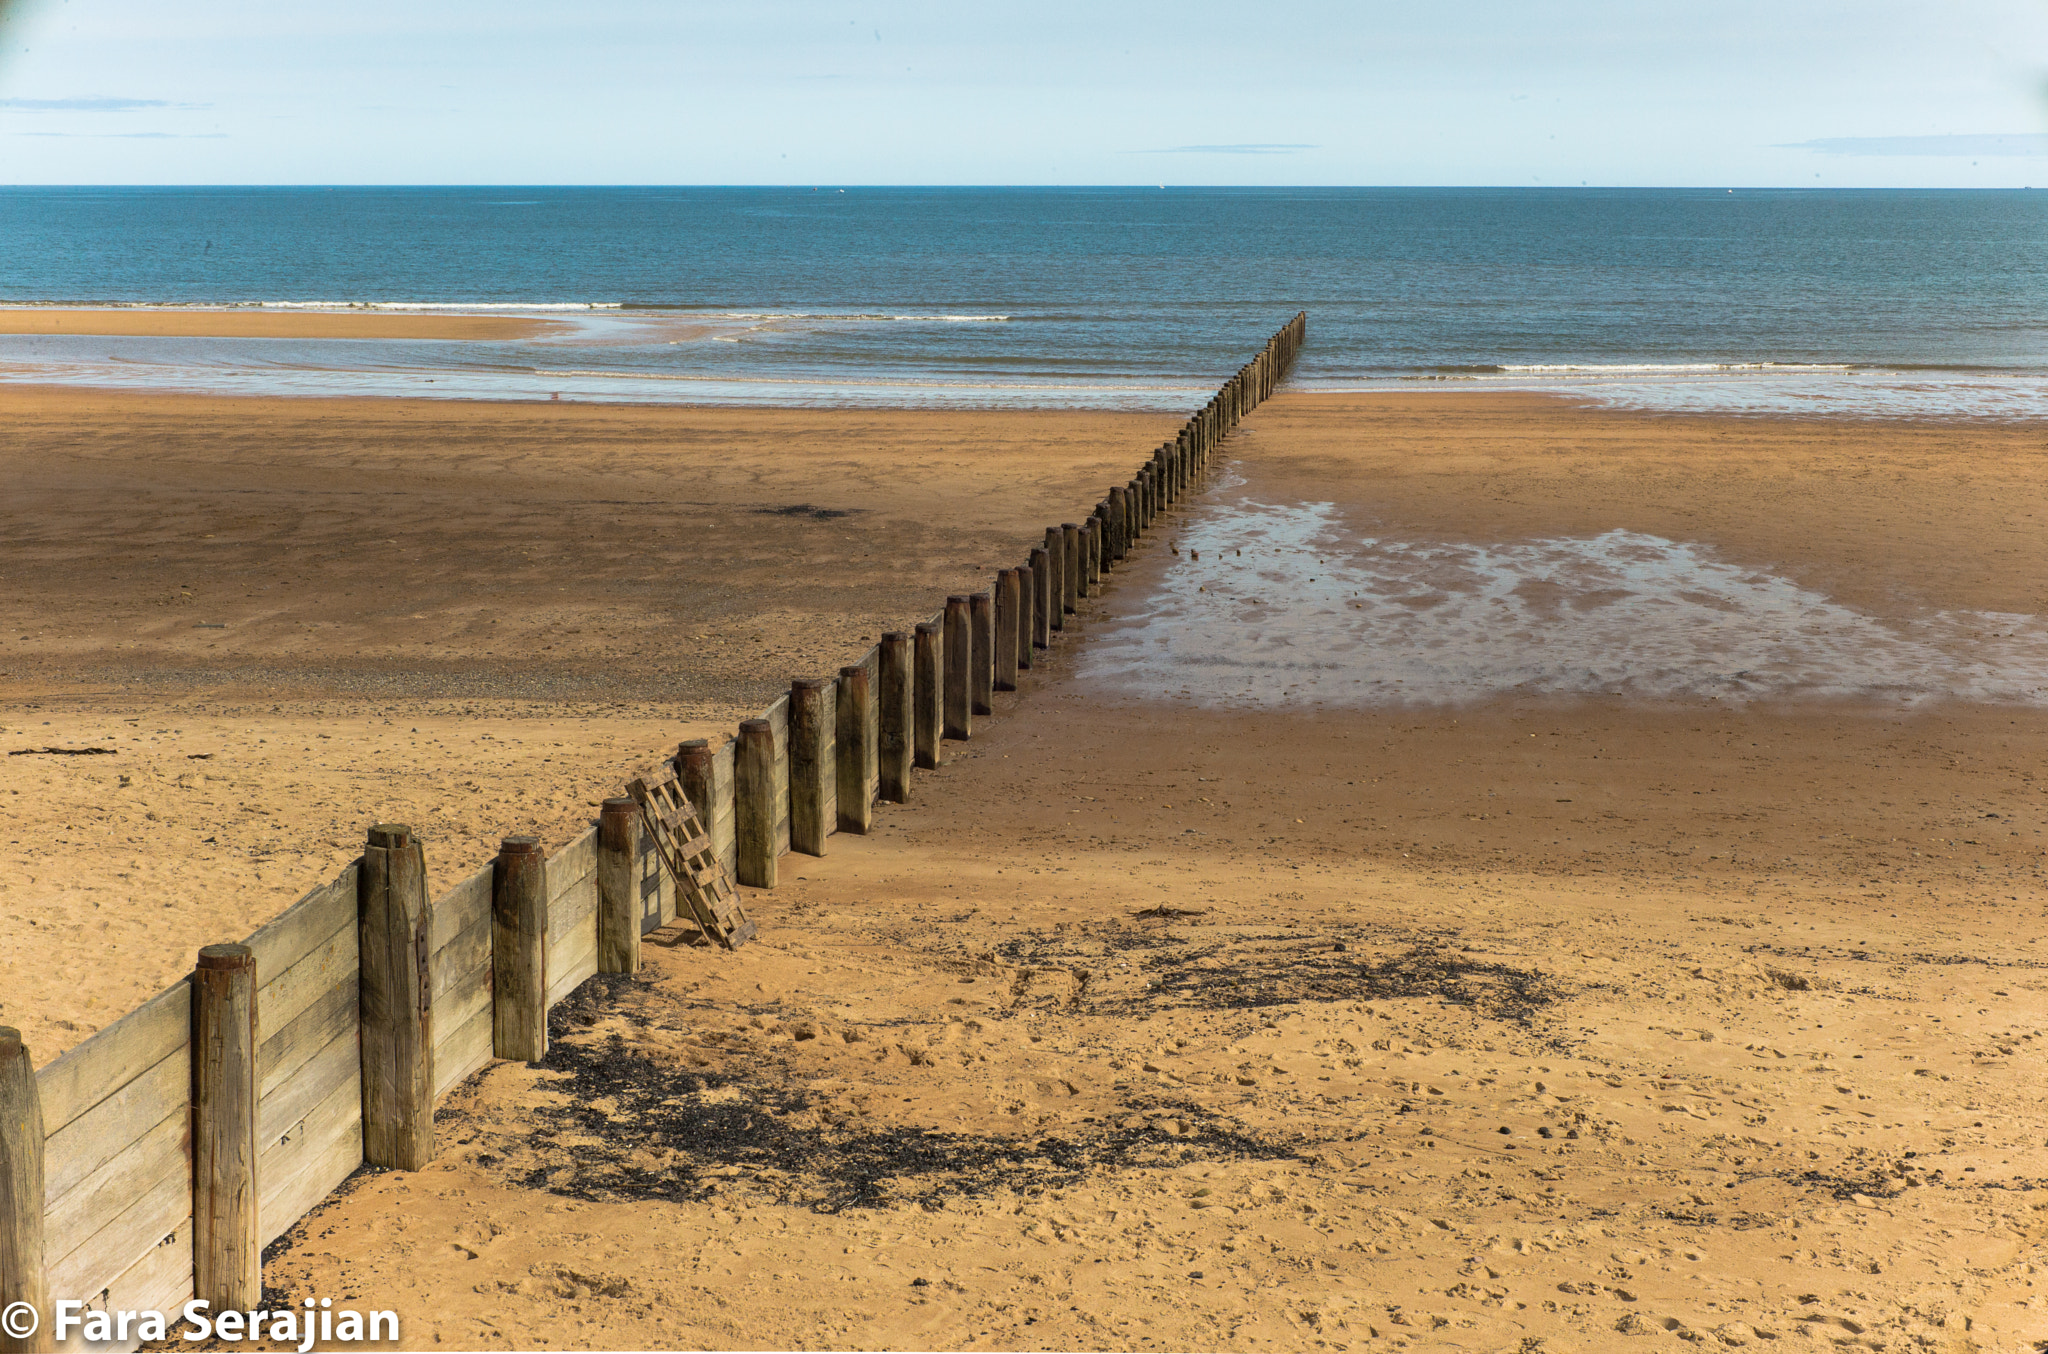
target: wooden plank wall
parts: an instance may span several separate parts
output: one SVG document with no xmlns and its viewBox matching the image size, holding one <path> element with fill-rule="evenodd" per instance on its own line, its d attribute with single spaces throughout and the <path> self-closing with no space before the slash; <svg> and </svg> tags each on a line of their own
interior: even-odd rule
<svg viewBox="0 0 2048 1354">
<path fill-rule="evenodd" d="M 257 966 L 259 1236 L 265 1244 L 285 1231 L 362 1162 L 358 933 L 358 866 L 352 863 L 337 879 L 313 891 L 248 938 Z"/>
<path fill-rule="evenodd" d="M 439 1099 L 492 1058 L 493 1049 L 492 1020 L 492 886 L 494 866 L 486 865 L 434 900 L 430 942 L 435 1054 L 435 1098 Z"/>
<path fill-rule="evenodd" d="M 593 826 L 547 860 L 547 879 L 549 934 L 546 1006 L 552 1007 L 596 972 L 598 886 L 596 881 L 597 829 Z"/>
<path fill-rule="evenodd" d="M 639 902 L 639 927 L 643 935 L 658 929 L 675 919 L 677 902 L 673 880 L 662 866 L 654 837 L 646 828 L 644 820 L 635 816 L 635 843 L 632 878 L 635 895 Z M 700 807 L 700 815 L 707 811 Z"/>
<path fill-rule="evenodd" d="M 191 999 L 189 984 L 184 979 L 41 1069 L 36 1080 L 45 1120 L 45 1252 L 52 1295 L 84 1299 L 97 1308 L 175 1310 L 190 1297 L 193 1283 L 189 1130 Z"/>
</svg>

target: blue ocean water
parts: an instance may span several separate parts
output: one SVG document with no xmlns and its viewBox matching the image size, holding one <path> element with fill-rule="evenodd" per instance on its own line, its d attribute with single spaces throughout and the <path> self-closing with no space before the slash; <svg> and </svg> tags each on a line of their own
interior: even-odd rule
<svg viewBox="0 0 2048 1354">
<path fill-rule="evenodd" d="M 1186 405 L 1298 308 L 1309 311 L 1311 339 L 1296 378 L 1310 389 L 1568 388 L 1620 404 L 1884 415 L 2048 416 L 2048 192 L 1466 189 L 0 188 L 0 305 L 359 306 L 527 311 L 573 322 L 552 339 L 497 343 L 0 337 L 0 379 L 260 391 L 725 402 Z"/>
</svg>

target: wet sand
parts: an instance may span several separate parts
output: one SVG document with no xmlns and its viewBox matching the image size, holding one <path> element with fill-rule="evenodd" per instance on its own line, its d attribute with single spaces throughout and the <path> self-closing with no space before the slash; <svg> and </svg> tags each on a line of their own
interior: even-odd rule
<svg viewBox="0 0 2048 1354">
<path fill-rule="evenodd" d="M 1366 701 L 1282 708 L 1217 701 L 1162 671 L 1152 691 L 1089 667 L 1204 564 L 1175 549 L 1202 509 L 1159 530 L 1050 663 L 871 836 L 784 861 L 785 887 L 749 897 L 763 940 L 730 956 L 663 933 L 642 976 L 562 1007 L 549 1063 L 487 1068 L 442 1113 L 443 1159 L 426 1173 L 368 1175 L 305 1223 L 265 1276 L 293 1295 L 351 1293 L 404 1313 L 407 1346 L 1614 1349 L 1682 1339 L 1738 1349 L 1809 1338 L 1862 1348 L 2018 1349 L 2042 1330 L 2048 1120 L 2036 1096 L 2048 1030 L 2039 765 L 2048 715 L 2031 705 L 1501 695 L 1452 707 Z M 1626 530 L 1697 545 L 1885 620 L 1939 608 L 2036 613 L 2048 561 L 2023 524 L 2043 495 L 2027 471 L 2036 432 L 1627 417 L 1537 400 L 1280 397 L 1245 426 L 1214 502 L 1333 503 L 1359 532 L 1500 546 Z M 336 511 L 295 606 L 361 567 L 430 595 L 425 626 L 292 651 L 275 628 L 208 658 L 133 620 L 92 625 L 95 569 L 145 516 L 97 524 L 87 506 L 146 458 L 108 459 L 80 420 L 41 482 L 42 508 L 7 520 L 8 580 L 64 623 L 36 648 L 8 646 L 10 692 L 47 703 L 8 738 L 236 701 L 237 776 L 179 826 L 266 822 L 282 842 L 323 791 L 295 734 L 326 718 L 359 771 L 392 778 L 436 760 L 429 738 L 505 741 L 490 769 L 563 820 L 666 707 L 600 700 L 556 665 L 447 625 L 496 575 L 456 575 L 459 537 L 502 551 L 489 522 L 415 506 L 397 550 L 355 563 L 374 513 Z M 977 454 L 956 479 L 926 441 L 958 416 L 780 415 L 747 444 L 723 412 L 674 412 L 629 453 L 647 411 L 575 411 L 548 453 L 514 410 L 488 435 L 520 482 L 550 463 L 649 465 L 704 418 L 710 529 L 754 502 L 812 501 L 826 465 L 866 466 L 873 518 L 743 520 L 689 561 L 721 578 L 719 549 L 767 526 L 782 558 L 829 560 L 852 598 L 912 615 L 1098 493 L 1091 437 L 1117 467 L 1156 437 L 1141 424 L 1073 432 L 1072 484 Z M 560 545 L 511 575 L 529 599 L 616 618 L 558 643 L 672 690 L 686 717 L 727 718 L 717 682 L 747 693 L 745 653 L 668 668 L 618 621 L 661 614 L 616 557 L 575 544 L 596 518 L 533 516 Z M 727 582 L 691 581 L 794 671 L 830 671 L 839 635 L 779 599 L 776 565 L 742 556 Z M 271 499 L 229 541 L 252 570 L 293 538 L 262 458 L 317 429 L 223 453 Z M 434 465 L 445 493 L 477 476 L 458 426 L 428 420 L 363 456 Z M 971 563 L 917 533 L 989 534 L 982 489 L 1004 474 L 1031 504 Z M 46 806 L 124 768 L 98 758 L 36 759 Z M 429 780 L 414 803 L 482 843 L 510 805 L 477 814 Z M 205 558 L 202 494 L 156 538 L 172 561 Z M 184 891 L 244 867 L 194 839 Z M 896 464 L 921 487 L 918 515 L 883 514 Z M 1036 447 L 1064 416 L 1016 415 L 1013 446 Z M 84 833 L 48 863 L 93 870 L 105 851 Z M 908 536 L 921 576 L 864 560 Z M 471 698 L 447 685 L 484 666 L 503 690 Z M 419 646 L 445 635 L 469 647 L 444 667 Z M 355 410 L 384 431 L 424 414 Z M 66 503 L 78 543 L 40 526 Z M 836 448 L 790 466 L 785 442 Z"/>
<path fill-rule="evenodd" d="M 432 313 L 322 311 L 146 309 L 59 309 L 39 308 L 0 308 L 0 334 L 329 339 L 515 340 L 568 332 L 569 326 L 560 322 L 526 317 Z"/>
</svg>

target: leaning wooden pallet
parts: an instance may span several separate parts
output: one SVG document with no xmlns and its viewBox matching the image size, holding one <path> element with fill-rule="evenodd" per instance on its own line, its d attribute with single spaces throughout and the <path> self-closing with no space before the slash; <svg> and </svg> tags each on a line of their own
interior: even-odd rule
<svg viewBox="0 0 2048 1354">
<path fill-rule="evenodd" d="M 637 801 L 663 862 L 677 884 L 678 894 L 705 935 L 734 950 L 756 936 L 757 927 L 745 914 L 735 887 L 672 766 L 665 765 L 630 782 L 629 793 Z"/>
</svg>

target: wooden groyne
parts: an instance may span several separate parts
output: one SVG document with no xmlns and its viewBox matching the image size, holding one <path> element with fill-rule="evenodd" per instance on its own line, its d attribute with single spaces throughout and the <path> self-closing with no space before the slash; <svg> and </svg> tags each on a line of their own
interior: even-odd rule
<svg viewBox="0 0 2048 1354">
<path fill-rule="evenodd" d="M 434 1107 L 493 1058 L 534 1061 L 547 1053 L 547 1011 L 595 973 L 635 970 L 640 936 L 678 919 L 678 887 L 633 799 L 613 798 L 590 829 L 550 854 L 532 837 L 506 836 L 496 857 L 434 893 L 423 844 L 402 824 L 370 826 L 362 856 L 241 942 L 203 948 L 190 975 L 36 1072 L 16 1030 L 0 1028 L 0 1306 L 25 1301 L 43 1314 L 34 1335 L 0 1335 L 0 1349 L 50 1349 L 54 1300 L 81 1299 L 90 1311 L 176 1311 L 192 1298 L 246 1310 L 261 1302 L 260 1252 L 364 1164 L 414 1170 L 435 1157 Z M 1056 644 L 1080 600 L 1095 596 L 1155 522 L 1203 484 L 1229 431 L 1274 390 L 1305 341 L 1305 315 L 1298 315 L 1081 520 L 1050 525 L 1025 558 L 993 576 L 988 591 L 957 594 L 911 632 L 896 632 L 832 677 L 803 679 L 724 742 L 686 741 L 668 759 L 719 863 L 742 885 L 773 889 L 784 853 L 826 854 L 833 834 L 868 832 L 879 803 L 908 801 L 918 772 L 941 767 L 946 743 L 972 738 L 1039 653 Z M 95 1348 L 134 1349 L 132 1332 Z"/>
</svg>

